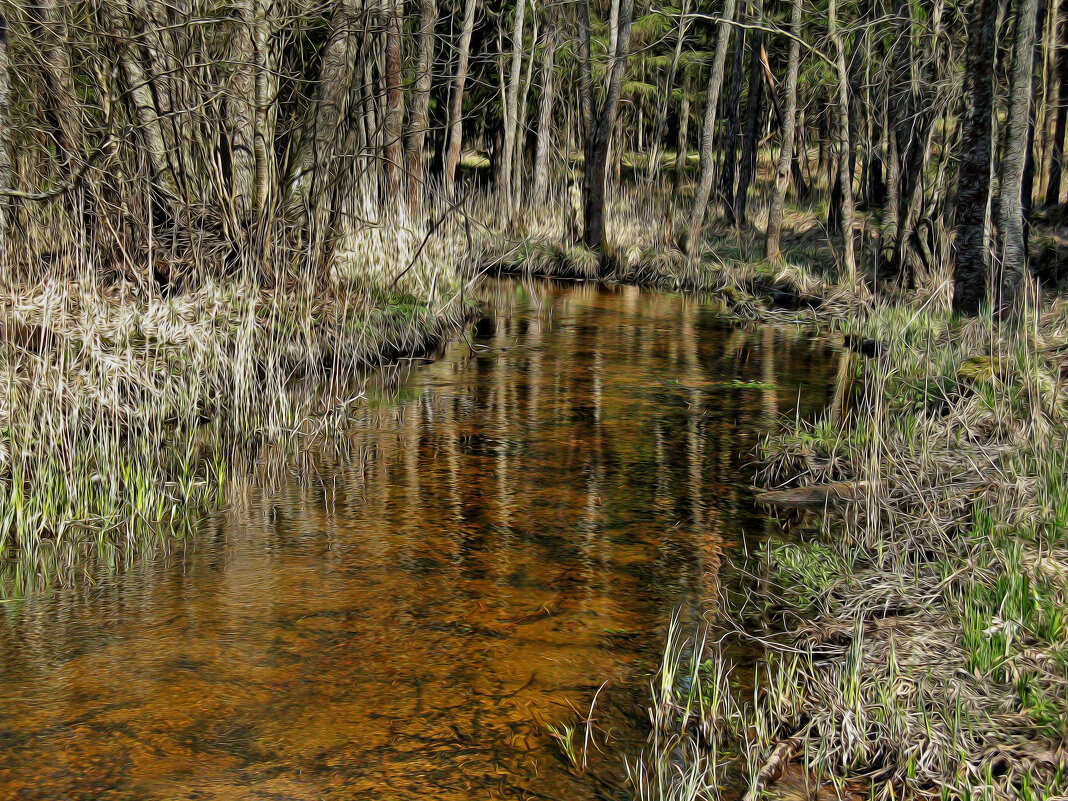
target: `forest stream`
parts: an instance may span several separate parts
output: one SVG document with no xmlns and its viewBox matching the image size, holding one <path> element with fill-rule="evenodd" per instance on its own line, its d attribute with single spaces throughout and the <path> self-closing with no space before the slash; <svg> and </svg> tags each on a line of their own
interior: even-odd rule
<svg viewBox="0 0 1068 801">
<path fill-rule="evenodd" d="M 623 756 L 642 747 L 645 698 L 673 611 L 691 623 L 718 603 L 723 566 L 773 525 L 752 502 L 753 448 L 781 415 L 813 417 L 828 404 L 840 355 L 826 342 L 795 328 L 733 326 L 698 299 L 626 288 L 506 281 L 482 285 L 491 313 L 434 363 L 412 363 L 402 380 L 374 390 L 357 408 L 342 447 L 310 451 L 259 489 L 251 489 L 168 554 L 144 560 L 131 569 L 0 606 L 0 799 L 159 799 L 569 799 L 625 797 Z M 548 728 L 592 716 L 591 760 L 584 773 L 570 767 Z"/>
</svg>

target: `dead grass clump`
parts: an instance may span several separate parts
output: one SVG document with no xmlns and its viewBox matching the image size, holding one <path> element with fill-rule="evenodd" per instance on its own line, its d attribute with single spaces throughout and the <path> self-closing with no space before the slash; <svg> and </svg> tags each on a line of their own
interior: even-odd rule
<svg viewBox="0 0 1068 801">
<path fill-rule="evenodd" d="M 784 485 L 856 482 L 858 499 L 804 542 L 770 541 L 758 560 L 761 599 L 748 609 L 751 623 L 762 621 L 769 646 L 757 709 L 766 719 L 767 734 L 758 750 L 766 758 L 783 737 L 801 737 L 806 761 L 827 776 L 865 778 L 874 797 L 927 796 L 1048 799 L 1065 793 L 1068 764 L 1068 632 L 1062 607 L 1068 599 L 1068 483 L 1065 478 L 1068 421 L 1057 356 L 1066 343 L 1062 302 L 1055 302 L 1017 332 L 997 327 L 988 319 L 961 326 L 943 313 L 897 308 L 878 309 L 852 333 L 878 345 L 873 358 L 858 359 L 842 378 L 860 387 L 851 403 L 837 404 L 835 414 L 809 426 L 799 426 L 766 442 L 764 482 Z"/>
<path fill-rule="evenodd" d="M 436 241 L 422 230 L 393 235 L 388 249 L 370 233 L 350 235 L 328 285 L 302 287 L 295 282 L 269 290 L 249 280 L 200 278 L 184 291 L 164 293 L 98 277 L 71 279 L 65 267 L 36 285 L 9 282 L 0 302 L 0 558 L 0 594 L 20 593 L 39 580 L 63 579 L 79 564 L 106 549 L 109 562 L 123 559 L 185 531 L 200 509 L 223 502 L 228 477 L 245 472 L 266 442 L 284 449 L 296 445 L 322 419 L 359 394 L 360 372 L 384 360 L 426 353 L 469 321 L 474 308 L 463 297 L 455 262 L 455 233 L 441 228 Z M 373 274 L 359 267 L 374 262 Z"/>
</svg>

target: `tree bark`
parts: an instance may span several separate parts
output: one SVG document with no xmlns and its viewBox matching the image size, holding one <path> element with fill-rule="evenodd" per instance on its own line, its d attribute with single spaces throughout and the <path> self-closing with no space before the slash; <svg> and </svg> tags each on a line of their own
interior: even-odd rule
<svg viewBox="0 0 1068 801">
<path fill-rule="evenodd" d="M 534 167 L 533 199 L 536 204 L 545 202 L 549 186 L 549 158 L 552 135 L 552 111 L 555 98 L 554 64 L 557 36 L 554 20 L 550 19 L 543 45 L 541 70 L 542 82 L 539 104 L 537 138 Z"/>
<path fill-rule="evenodd" d="M 621 0 L 611 35 L 614 46 L 609 54 L 607 92 L 604 102 L 594 116 L 596 125 L 587 147 L 584 208 L 585 224 L 584 242 L 590 249 L 599 250 L 603 247 L 605 236 L 605 204 L 609 142 L 615 126 L 619 100 L 628 56 L 634 0 Z M 595 105 L 591 96 L 590 101 L 591 108 Z"/>
<path fill-rule="evenodd" d="M 746 126 L 740 163 L 738 184 L 734 200 L 734 223 L 736 228 L 741 228 L 745 224 L 747 199 L 748 192 L 756 165 L 757 149 L 764 106 L 764 79 L 761 52 L 763 45 L 763 31 L 756 30 L 752 39 Z M 761 21 L 763 6 L 762 0 L 753 0 L 756 19 Z"/>
<path fill-rule="evenodd" d="M 256 90 L 257 72 L 255 38 L 257 0 L 235 0 L 237 23 L 231 39 L 230 60 L 232 67 L 232 91 L 227 97 L 230 127 L 232 131 L 230 143 L 231 159 L 231 189 L 237 222 L 242 225 L 248 223 L 254 210 L 256 195 Z"/>
<path fill-rule="evenodd" d="M 733 21 L 735 10 L 735 0 L 725 0 L 722 16 L 724 21 L 719 23 L 716 47 L 706 93 L 706 101 L 700 151 L 700 175 L 690 215 L 690 224 L 686 242 L 686 249 L 691 254 L 695 252 L 700 232 L 703 227 L 713 180 L 713 149 L 718 102 L 722 85 L 724 68 L 732 27 L 728 22 Z"/>
<path fill-rule="evenodd" d="M 837 0 L 828 0 L 828 31 L 834 47 L 838 107 L 837 112 L 838 174 L 841 197 L 841 216 L 840 225 L 842 236 L 844 278 L 847 286 L 859 290 L 853 239 L 854 214 L 853 203 L 849 129 L 849 78 L 846 66 L 845 45 L 837 24 Z"/>
<path fill-rule="evenodd" d="M 9 117 L 11 88 L 9 69 L 10 63 L 8 49 L 8 22 L 5 14 L 0 9 L 0 187 L 7 189 L 14 189 L 13 150 L 11 136 L 11 126 Z M 7 258 L 9 251 L 7 238 L 10 222 L 11 198 L 0 196 L 0 275 L 0 287 L 10 273 Z"/>
<path fill-rule="evenodd" d="M 462 109 L 465 85 L 469 66 L 470 46 L 474 25 L 475 12 L 477 0 L 466 0 L 461 34 L 459 44 L 456 70 L 450 100 L 449 123 L 449 137 L 444 168 L 444 183 L 447 196 L 452 197 L 455 190 L 455 172 L 461 154 L 462 142 Z"/>
<path fill-rule="evenodd" d="M 728 90 L 724 105 L 725 118 L 722 128 L 722 160 L 718 184 L 724 212 L 733 220 L 734 214 L 734 202 L 737 171 L 737 155 L 741 110 L 741 95 L 743 83 L 745 45 L 748 31 L 740 28 L 735 34 L 735 39 Z"/>
<path fill-rule="evenodd" d="M 800 42 L 792 38 L 789 47 L 787 73 L 784 85 L 783 112 L 781 123 L 781 144 L 776 166 L 776 178 L 770 205 L 766 244 L 766 256 L 769 261 L 781 260 L 780 242 L 785 198 L 789 186 L 794 155 L 797 99 L 797 86 L 800 61 Z M 802 0 L 792 0 L 789 31 L 796 36 L 801 36 Z"/>
<path fill-rule="evenodd" d="M 423 195 L 423 154 L 427 128 L 434 53 L 434 30 L 438 12 L 436 0 L 420 0 L 420 30 L 415 82 L 412 97 L 407 146 L 407 171 L 409 203 L 414 207 L 421 203 Z"/>
<path fill-rule="evenodd" d="M 678 137 L 676 151 L 676 158 L 674 166 L 673 187 L 676 194 L 681 187 L 686 174 L 688 163 L 688 142 L 690 107 L 690 82 L 687 78 L 683 83 L 681 93 L 678 126 Z"/>
<path fill-rule="evenodd" d="M 1064 164 L 1064 146 L 1066 127 L 1068 120 L 1068 0 L 1061 0 L 1059 12 L 1059 33 L 1056 55 L 1055 78 L 1058 87 L 1057 96 L 1057 105 L 1054 124 L 1052 155 L 1046 194 L 1046 205 L 1055 205 L 1060 203 L 1061 188 Z"/>
<path fill-rule="evenodd" d="M 386 37 L 386 66 L 385 70 L 386 92 L 386 109 L 383 123 L 384 167 L 387 192 L 390 198 L 396 197 L 400 188 L 400 175 L 403 164 L 403 134 L 404 100 L 402 81 L 401 20 L 403 10 L 403 0 L 387 0 Z"/>
<path fill-rule="evenodd" d="M 1038 0 L 1017 0 L 1011 71 L 1011 86 L 1006 126 L 1005 147 L 1000 166 L 999 181 L 998 225 L 1000 241 L 999 255 L 1000 259 L 996 306 L 1000 315 L 1006 315 L 1015 310 L 1027 269 L 1027 255 L 1025 249 L 1022 189 L 1026 160 L 1026 150 L 1030 113 L 1033 59 Z"/>
<path fill-rule="evenodd" d="M 512 38 L 511 62 L 508 85 L 504 98 L 504 121 L 502 155 L 498 165 L 497 188 L 499 198 L 505 205 L 505 209 L 511 210 L 512 200 L 512 177 L 513 157 L 518 117 L 518 97 L 522 64 L 525 9 L 525 0 L 518 0 L 515 10 Z"/>
<path fill-rule="evenodd" d="M 651 144 L 647 174 L 650 182 L 654 182 L 659 174 L 661 164 L 662 142 L 670 100 L 674 85 L 685 39 L 689 0 L 683 0 L 678 27 L 676 44 L 668 74 L 665 81 L 665 88 L 662 100 L 658 105 L 656 121 L 653 137 Z"/>
</svg>

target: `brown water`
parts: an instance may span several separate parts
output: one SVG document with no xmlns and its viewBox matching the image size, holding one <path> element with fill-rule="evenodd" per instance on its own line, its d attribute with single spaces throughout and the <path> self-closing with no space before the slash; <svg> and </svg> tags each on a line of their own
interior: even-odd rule
<svg viewBox="0 0 1068 801">
<path fill-rule="evenodd" d="M 577 799 L 620 797 L 621 753 L 640 747 L 643 695 L 673 609 L 692 621 L 716 604 L 722 563 L 745 537 L 760 537 L 768 523 L 750 504 L 751 448 L 780 414 L 812 414 L 827 403 L 835 363 L 827 346 L 793 330 L 731 328 L 693 299 L 622 289 L 504 283 L 487 286 L 497 315 L 433 365 L 414 367 L 401 387 L 363 404 L 342 449 L 309 453 L 265 490 L 250 491 L 231 510 L 208 519 L 183 550 L 85 587 L 0 606 L 0 799 Z M 585 716 L 595 691 L 607 679 L 593 719 L 597 751 L 585 776 L 568 769 L 546 726 Z"/>
</svg>

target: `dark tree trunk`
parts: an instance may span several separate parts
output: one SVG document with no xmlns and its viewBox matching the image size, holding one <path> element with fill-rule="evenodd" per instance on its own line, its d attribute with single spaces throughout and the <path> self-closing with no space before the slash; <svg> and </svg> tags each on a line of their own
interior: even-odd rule
<svg viewBox="0 0 1068 801">
<path fill-rule="evenodd" d="M 961 150 L 956 207 L 956 225 L 954 249 L 954 311 L 966 315 L 977 315 L 986 298 L 988 254 L 986 244 L 985 223 L 990 191 L 990 172 L 992 152 L 993 68 L 996 52 L 996 27 L 998 0 L 975 0 L 969 21 L 966 71 L 968 111 L 960 144 Z"/>
<path fill-rule="evenodd" d="M 1010 99 L 1006 124 L 1005 148 L 1000 165 L 999 184 L 998 224 L 1000 240 L 1000 256 L 997 307 L 1002 316 L 1015 310 L 1027 270 L 1022 193 L 1031 102 L 1032 74 L 1038 0 L 1017 0 L 1015 20 L 1016 26 L 1012 55 Z"/>
<path fill-rule="evenodd" d="M 596 126 L 587 148 L 584 209 L 585 221 L 584 241 L 589 248 L 596 250 L 603 248 L 605 237 L 605 204 L 608 160 L 610 139 L 614 129 L 629 47 L 634 0 L 622 0 L 619 8 L 614 48 L 609 59 L 608 84 L 605 100 L 593 117 Z M 595 106 L 592 96 L 590 102 L 591 109 Z"/>
<path fill-rule="evenodd" d="M 741 95 L 743 83 L 745 42 L 747 37 L 745 29 L 739 29 L 735 35 L 735 45 L 732 59 L 729 88 L 724 103 L 724 120 L 721 147 L 722 159 L 719 180 L 719 191 L 725 213 L 732 218 L 734 217 L 734 194 L 737 171 L 737 152 L 741 112 Z"/>
<path fill-rule="evenodd" d="M 751 51 L 746 125 L 744 135 L 742 154 L 739 169 L 739 178 L 734 200 L 734 223 L 736 228 L 740 228 L 745 224 L 748 191 L 755 171 L 758 145 L 764 109 L 764 84 L 763 65 L 761 61 L 761 51 L 763 44 L 763 32 L 758 30 L 754 32 L 751 42 Z M 755 15 L 758 20 L 762 18 L 762 0 L 755 0 L 754 5 Z"/>
<path fill-rule="evenodd" d="M 1068 120 L 1068 0 L 1061 0 L 1059 14 L 1059 32 L 1056 56 L 1055 77 L 1057 84 L 1057 106 L 1054 125 L 1052 156 L 1046 194 L 1046 205 L 1054 205 L 1060 202 L 1061 187 L 1064 162 L 1064 146 L 1066 127 Z"/>
</svg>

